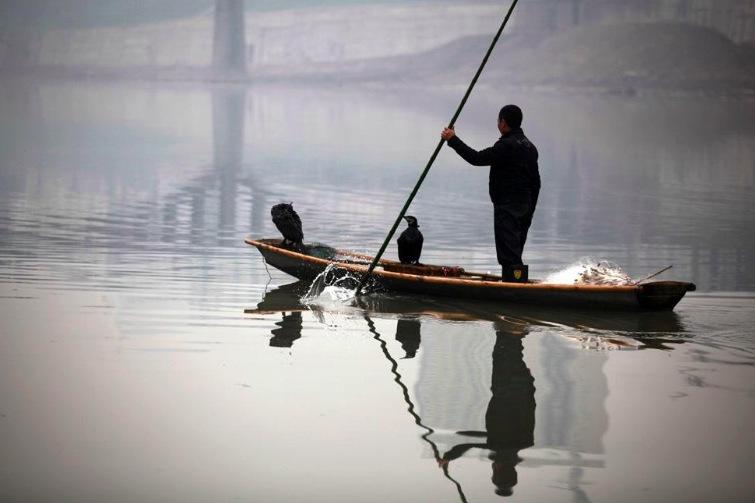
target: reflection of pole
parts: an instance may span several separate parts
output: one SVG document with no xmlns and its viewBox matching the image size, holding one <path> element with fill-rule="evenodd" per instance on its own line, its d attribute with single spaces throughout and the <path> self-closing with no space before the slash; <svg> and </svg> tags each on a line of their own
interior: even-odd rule
<svg viewBox="0 0 755 503">
<path fill-rule="evenodd" d="M 441 462 L 440 452 L 437 445 L 428 437 L 435 432 L 433 429 L 423 424 L 421 418 L 415 411 L 415 407 L 409 395 L 408 389 L 401 380 L 401 376 L 398 372 L 398 364 L 395 359 L 391 356 L 387 348 L 387 344 L 377 331 L 374 324 L 369 316 L 365 314 L 364 317 L 368 325 L 369 330 L 380 344 L 382 352 L 386 358 L 391 364 L 391 371 L 394 376 L 394 380 L 402 390 L 404 399 L 408 407 L 408 411 L 417 425 L 427 432 L 420 437 L 429 444 L 433 452 L 436 462 Z M 442 468 L 445 477 L 449 479 L 455 485 L 460 498 L 463 503 L 467 503 L 467 500 L 459 482 L 450 476 L 447 465 Z"/>
<path fill-rule="evenodd" d="M 244 13 L 244 0 L 216 0 L 215 5 L 212 66 L 216 77 L 223 78 L 240 78 L 246 75 L 246 51 Z"/>
</svg>

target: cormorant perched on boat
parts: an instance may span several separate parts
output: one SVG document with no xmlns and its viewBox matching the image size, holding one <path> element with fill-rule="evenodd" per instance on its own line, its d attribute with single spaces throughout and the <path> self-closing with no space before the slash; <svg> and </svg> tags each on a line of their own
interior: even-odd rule
<svg viewBox="0 0 755 503">
<path fill-rule="evenodd" d="M 422 249 L 423 241 L 423 236 L 418 227 L 417 219 L 412 216 L 403 216 L 408 224 L 408 228 L 404 230 L 397 240 L 398 246 L 398 253 L 401 264 L 418 264 Z"/>
<path fill-rule="evenodd" d="M 281 245 L 288 246 L 298 249 L 302 248 L 303 235 L 302 224 L 300 217 L 293 208 L 292 204 L 281 203 L 274 205 L 271 209 L 271 214 L 273 222 L 284 238 Z"/>
</svg>

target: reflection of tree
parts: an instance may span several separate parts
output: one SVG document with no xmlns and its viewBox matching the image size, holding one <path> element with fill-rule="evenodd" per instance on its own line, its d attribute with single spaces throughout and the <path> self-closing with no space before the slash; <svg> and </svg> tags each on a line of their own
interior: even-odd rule
<svg viewBox="0 0 755 503">
<path fill-rule="evenodd" d="M 451 461 L 460 457 L 471 448 L 487 449 L 491 451 L 490 458 L 492 462 L 492 480 L 496 488 L 496 493 L 503 496 L 511 495 L 518 480 L 516 466 L 521 460 L 518 455 L 519 451 L 534 444 L 535 409 L 535 394 L 534 379 L 523 359 L 522 333 L 498 330 L 492 356 L 493 363 L 491 388 L 492 394 L 485 417 L 486 432 L 460 432 L 467 435 L 485 437 L 485 442 L 459 444 L 453 447 L 443 455 L 442 462 L 447 465 Z"/>
</svg>

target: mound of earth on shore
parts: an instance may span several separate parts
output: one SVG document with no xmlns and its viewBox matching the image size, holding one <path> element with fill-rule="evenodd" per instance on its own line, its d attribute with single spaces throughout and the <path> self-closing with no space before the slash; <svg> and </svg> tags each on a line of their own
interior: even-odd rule
<svg viewBox="0 0 755 503">
<path fill-rule="evenodd" d="M 550 87 L 587 87 L 611 90 L 668 89 L 687 91 L 755 91 L 755 48 L 752 44 L 738 45 L 716 31 L 706 28 L 676 23 L 626 23 L 614 25 L 579 27 L 542 40 L 513 36 L 501 38 L 480 82 L 489 85 L 507 84 Z M 352 66 L 343 74 L 383 80 L 461 84 L 469 81 L 489 44 L 491 36 L 475 36 L 461 39 L 436 49 L 415 55 L 371 61 Z"/>
</svg>

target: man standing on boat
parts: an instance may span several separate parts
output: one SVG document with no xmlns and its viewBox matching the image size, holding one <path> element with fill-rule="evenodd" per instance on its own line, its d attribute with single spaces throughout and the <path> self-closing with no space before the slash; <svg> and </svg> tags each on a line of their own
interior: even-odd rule
<svg viewBox="0 0 755 503">
<path fill-rule="evenodd" d="M 453 128 L 445 128 L 440 135 L 464 160 L 475 166 L 490 166 L 489 183 L 489 194 L 494 207 L 494 226 L 497 257 L 502 267 L 503 281 L 527 281 L 528 271 L 522 260 L 522 254 L 528 231 L 532 221 L 541 185 L 538 164 L 538 153 L 536 148 L 524 134 L 521 128 L 523 113 L 518 106 L 509 104 L 503 107 L 498 114 L 498 129 L 502 136 L 492 147 L 477 151 L 467 145 L 457 136 Z"/>
</svg>

